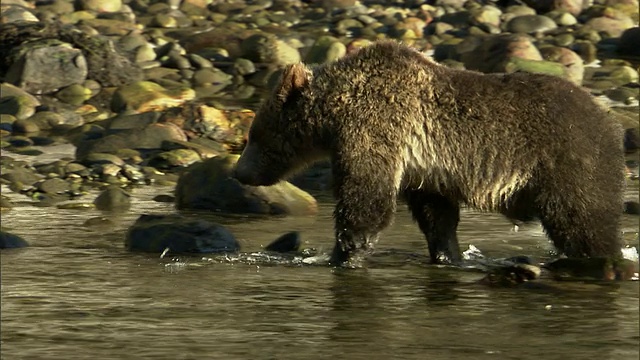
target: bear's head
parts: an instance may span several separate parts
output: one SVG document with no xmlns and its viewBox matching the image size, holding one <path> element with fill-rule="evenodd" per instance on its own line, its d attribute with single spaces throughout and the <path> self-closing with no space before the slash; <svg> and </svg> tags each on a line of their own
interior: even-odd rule
<svg viewBox="0 0 640 360">
<path fill-rule="evenodd" d="M 308 116 L 311 99 L 309 87 L 312 79 L 311 71 L 304 64 L 295 64 L 286 66 L 278 83 L 269 97 L 261 106 L 257 112 L 248 134 L 248 141 L 234 171 L 234 177 L 244 184 L 255 186 L 268 186 L 276 183 L 306 165 L 310 160 L 311 155 L 317 152 L 313 148 L 314 139 L 312 138 L 315 131 Z"/>
</svg>

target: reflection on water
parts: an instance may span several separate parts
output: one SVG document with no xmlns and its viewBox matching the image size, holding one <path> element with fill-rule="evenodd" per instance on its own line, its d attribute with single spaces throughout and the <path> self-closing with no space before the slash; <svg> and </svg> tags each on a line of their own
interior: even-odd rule
<svg viewBox="0 0 640 360">
<path fill-rule="evenodd" d="M 255 254 L 253 263 L 245 253 L 240 262 L 219 258 L 178 257 L 128 253 L 123 250 L 124 231 L 143 212 L 172 213 L 172 205 L 152 202 L 153 195 L 170 192 L 170 188 L 155 187 L 134 190 L 133 210 L 112 218 L 115 225 L 108 228 L 88 228 L 82 225 L 87 218 L 103 215 L 98 210 L 80 211 L 40 208 L 25 204 L 2 216 L 3 226 L 29 240 L 31 248 L 1 252 L 2 287 L 1 348 L 2 359 L 143 358 L 194 359 L 199 357 L 217 359 L 392 359 L 639 359 L 638 282 L 606 284 L 556 283 L 553 289 L 494 289 L 475 284 L 482 274 L 426 264 L 426 243 L 405 210 L 401 210 L 393 227 L 383 235 L 377 250 L 363 269 L 347 270 L 270 262 Z M 513 233 L 509 222 L 496 215 L 464 212 L 459 235 L 464 249 L 472 243 L 491 258 L 523 254 L 545 259 L 551 247 L 537 224 L 525 226 Z M 324 202 L 317 217 L 265 219 L 212 218 L 228 226 L 237 235 L 246 253 L 256 252 L 285 231 L 301 230 L 305 248 L 328 252 L 332 244 L 331 206 Z M 624 220 L 625 229 L 637 232 L 637 218 L 629 217 Z"/>
</svg>

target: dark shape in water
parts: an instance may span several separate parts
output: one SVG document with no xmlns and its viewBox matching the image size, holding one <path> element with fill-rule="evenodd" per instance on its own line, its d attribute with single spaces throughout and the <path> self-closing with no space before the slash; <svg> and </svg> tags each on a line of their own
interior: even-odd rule
<svg viewBox="0 0 640 360">
<path fill-rule="evenodd" d="M 298 251 L 301 244 L 301 240 L 299 232 L 294 231 L 285 234 L 281 236 L 265 247 L 265 250 L 270 251 L 281 253 L 294 252 Z"/>
<path fill-rule="evenodd" d="M 0 249 L 18 248 L 27 247 L 28 243 L 21 237 L 4 231 L 0 231 Z"/>
</svg>

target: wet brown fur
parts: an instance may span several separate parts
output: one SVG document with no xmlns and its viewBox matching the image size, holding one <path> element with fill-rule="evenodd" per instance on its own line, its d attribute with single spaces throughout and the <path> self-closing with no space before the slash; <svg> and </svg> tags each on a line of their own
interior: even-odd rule
<svg viewBox="0 0 640 360">
<path fill-rule="evenodd" d="M 435 63 L 410 47 L 384 40 L 334 62 L 311 68 L 299 63 L 286 68 L 279 84 L 257 114 L 249 134 L 249 141 L 238 163 L 236 175 L 240 181 L 253 185 L 271 185 L 312 162 L 329 156 L 332 162 L 337 202 L 335 212 L 336 246 L 331 260 L 342 263 L 371 248 L 380 232 L 391 224 L 396 208 L 396 195 L 404 196 L 417 222 L 427 239 L 432 262 L 459 261 L 460 255 L 456 233 L 461 203 L 485 211 L 501 212 L 510 218 L 524 221 L 539 218 L 547 234 L 560 252 L 572 257 L 618 256 L 620 252 L 619 221 L 622 206 L 623 168 L 622 129 L 580 88 L 560 78 L 526 73 L 488 74 L 450 69 Z"/>
</svg>

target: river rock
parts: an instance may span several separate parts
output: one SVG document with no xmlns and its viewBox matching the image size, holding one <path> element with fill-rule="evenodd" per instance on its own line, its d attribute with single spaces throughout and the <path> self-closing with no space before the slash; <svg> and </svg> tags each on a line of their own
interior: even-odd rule
<svg viewBox="0 0 640 360">
<path fill-rule="evenodd" d="M 554 10 L 564 10 L 574 15 L 578 15 L 584 9 L 585 9 L 592 4 L 592 0 L 524 0 L 524 3 L 541 13 L 545 13 Z"/>
<path fill-rule="evenodd" d="M 624 32 L 626 30 L 637 26 L 629 16 L 618 10 L 611 8 L 606 8 L 601 11 L 600 15 L 589 19 L 585 24 L 585 27 L 592 29 L 598 32 L 607 34 L 609 37 L 616 38 L 621 36 Z"/>
<path fill-rule="evenodd" d="M 11 183 L 19 183 L 30 186 L 34 184 L 43 177 L 33 171 L 33 170 L 22 167 L 17 167 L 12 169 L 7 169 L 3 168 L 0 177 L 1 178 Z"/>
<path fill-rule="evenodd" d="M 8 5 L 2 4 L 0 7 L 0 23 L 25 22 L 38 22 L 39 20 L 32 12 L 31 10 L 26 8 L 22 6 L 14 5 Z"/>
<path fill-rule="evenodd" d="M 249 213 L 273 215 L 308 215 L 317 213 L 317 203 L 312 196 L 289 183 L 284 181 L 269 187 L 254 187 L 243 185 L 230 176 L 238 158 L 237 154 L 223 157 L 216 157 L 193 165 L 183 172 L 176 187 L 176 208 L 181 209 L 200 209 L 230 213 Z"/>
<path fill-rule="evenodd" d="M 472 47 L 470 51 L 461 52 L 461 59 L 467 69 L 489 73 L 490 72 L 504 72 L 507 63 L 513 58 L 525 60 L 539 61 L 543 59 L 539 51 L 533 42 L 530 36 L 522 34 L 500 34 L 502 35 L 489 36 L 478 40 L 480 41 L 479 45 Z"/>
<path fill-rule="evenodd" d="M 524 15 L 515 17 L 506 23 L 506 30 L 513 33 L 543 33 L 557 28 L 556 24 L 553 20 L 548 17 L 540 15 Z"/>
<path fill-rule="evenodd" d="M 10 114 L 14 116 L 18 119 L 25 119 L 34 114 L 36 107 L 41 105 L 40 101 L 34 96 L 22 89 L 12 84 L 3 81 L 0 85 L 0 114 Z"/>
<path fill-rule="evenodd" d="M 296 231 L 285 234 L 279 237 L 271 243 L 265 247 L 265 250 L 280 253 L 295 252 L 299 250 L 301 244 L 300 233 Z"/>
<path fill-rule="evenodd" d="M 131 194 L 130 194 L 118 186 L 112 185 L 106 189 L 94 200 L 94 204 L 97 209 L 105 211 L 123 211 L 128 210 L 131 206 Z"/>
<path fill-rule="evenodd" d="M 77 3 L 79 8 L 83 10 L 93 11 L 98 13 L 109 12 L 118 12 L 122 7 L 122 0 L 78 0 Z"/>
<path fill-rule="evenodd" d="M 195 92 L 191 89 L 186 88 L 174 90 L 169 90 L 156 83 L 147 81 L 141 81 L 119 87 L 113 95 L 111 103 L 111 108 L 113 112 L 133 111 L 139 113 L 149 111 L 160 111 L 170 107 L 176 107 L 181 105 L 186 101 L 191 100 L 195 98 Z"/>
<path fill-rule="evenodd" d="M 80 50 L 73 48 L 70 44 L 55 40 L 40 40 L 27 43 L 17 47 L 12 52 L 13 62 L 7 73 L 6 80 L 33 94 L 49 93 L 72 84 L 78 84 L 84 82 L 88 73 L 87 62 Z"/>
<path fill-rule="evenodd" d="M 125 241 L 125 245 L 128 250 L 161 254 L 168 248 L 170 254 L 176 254 L 193 253 L 197 254 L 206 253 L 235 252 L 239 251 L 240 246 L 232 233 L 222 226 L 202 219 L 192 220 L 179 215 L 157 215 L 145 214 L 140 216 L 128 231 Z"/>
<path fill-rule="evenodd" d="M 176 149 L 174 150 L 167 151 L 156 155 L 149 160 L 148 165 L 160 169 L 170 169 L 174 167 L 185 167 L 202 160 L 202 159 L 198 152 L 190 149 Z"/>
<path fill-rule="evenodd" d="M 20 236 L 3 231 L 0 231 L 0 249 L 20 248 L 28 246 L 28 243 Z"/>
<path fill-rule="evenodd" d="M 55 194 L 65 194 L 71 189 L 70 184 L 66 181 L 60 178 L 54 178 L 48 179 L 43 181 L 36 184 L 36 188 L 42 193 L 54 195 Z"/>
<path fill-rule="evenodd" d="M 581 85 L 584 75 L 584 63 L 581 57 L 576 53 L 564 47 L 549 46 L 545 47 L 541 47 L 540 52 L 545 60 L 559 63 L 565 66 L 568 72 L 566 72 L 568 79 L 576 84 Z"/>
<path fill-rule="evenodd" d="M 76 158 L 82 160 L 86 158 L 91 153 L 107 153 L 114 154 L 123 149 L 148 150 L 161 149 L 164 141 L 170 141 L 175 140 L 188 141 L 184 131 L 174 124 L 170 123 L 155 123 L 146 126 L 140 129 L 131 129 L 97 139 L 93 140 L 83 140 L 77 144 L 76 153 Z"/>
<path fill-rule="evenodd" d="M 297 63 L 301 61 L 301 58 L 298 50 L 292 47 L 285 42 L 278 39 L 275 35 L 269 34 L 257 34 L 249 37 L 243 41 L 241 45 L 243 57 L 255 62 L 282 65 Z"/>
<path fill-rule="evenodd" d="M 337 38 L 325 35 L 318 38 L 309 50 L 305 58 L 305 62 L 309 64 L 322 64 L 322 63 L 335 61 L 345 55 L 347 51 L 346 46 L 340 42 Z"/>
</svg>

